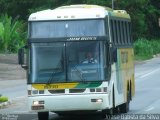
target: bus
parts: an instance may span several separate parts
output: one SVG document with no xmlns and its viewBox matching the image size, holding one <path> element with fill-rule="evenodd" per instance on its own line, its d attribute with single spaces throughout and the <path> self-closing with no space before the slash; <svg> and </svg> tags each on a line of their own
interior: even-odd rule
<svg viewBox="0 0 160 120">
<path fill-rule="evenodd" d="M 27 72 L 27 82 L 28 104 L 29 111 L 37 111 L 39 120 L 48 119 L 49 112 L 54 112 L 61 115 L 76 113 L 100 113 L 104 118 L 107 114 L 110 115 L 117 112 L 121 113 L 125 113 L 129 111 L 129 104 L 135 93 L 134 66 L 134 54 L 132 41 L 131 24 L 131 19 L 128 13 L 124 10 L 112 10 L 111 8 L 95 5 L 89 5 L 84 4 L 80 5 L 74 5 L 64 6 L 51 10 L 45 10 L 34 13 L 29 16 L 28 23 L 28 37 L 27 44 L 19 50 L 18 54 L 19 58 L 19 63 Z M 86 62 L 88 56 L 91 58 L 93 62 Z"/>
</svg>

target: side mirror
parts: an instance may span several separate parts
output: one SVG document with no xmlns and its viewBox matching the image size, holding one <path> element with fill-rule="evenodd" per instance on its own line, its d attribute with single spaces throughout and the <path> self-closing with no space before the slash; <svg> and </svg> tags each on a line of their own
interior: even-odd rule
<svg viewBox="0 0 160 120">
<path fill-rule="evenodd" d="M 112 56 L 113 56 L 112 60 L 113 58 L 113 62 L 117 62 L 117 49 L 115 47 L 112 51 Z"/>
<path fill-rule="evenodd" d="M 27 66 L 25 64 L 25 47 L 23 47 L 19 49 L 18 54 L 18 60 L 19 66 L 20 64 L 22 68 L 27 69 Z"/>
<path fill-rule="evenodd" d="M 21 65 L 25 64 L 24 63 L 24 48 L 20 48 L 18 52 L 18 63 Z"/>
<path fill-rule="evenodd" d="M 111 65 L 113 61 L 112 58 L 112 43 L 108 42 L 106 42 L 106 45 L 105 43 L 107 54 L 108 54 L 107 59 L 108 64 L 110 64 Z"/>
</svg>

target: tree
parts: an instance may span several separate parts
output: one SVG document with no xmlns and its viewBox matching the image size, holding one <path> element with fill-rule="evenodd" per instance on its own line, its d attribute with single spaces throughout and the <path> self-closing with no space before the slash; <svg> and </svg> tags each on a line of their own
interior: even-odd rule
<svg viewBox="0 0 160 120">
<path fill-rule="evenodd" d="M 116 0 L 115 3 L 116 9 L 125 9 L 131 16 L 132 21 L 133 33 L 134 39 L 138 39 L 140 37 L 151 38 L 155 38 L 160 37 L 160 29 L 158 27 L 158 18 L 160 15 L 160 10 L 159 10 L 157 5 L 160 4 L 158 1 L 160 0 L 122 0 Z"/>
<path fill-rule="evenodd" d="M 5 53 L 12 52 L 17 52 L 18 49 L 23 45 L 25 41 L 24 41 L 26 37 L 26 33 L 24 28 L 26 24 L 21 21 L 17 21 L 17 19 L 12 19 L 12 17 L 10 17 L 6 14 L 0 17 L 0 22 L 1 20 L 0 25 L 0 49 L 4 51 Z"/>
</svg>

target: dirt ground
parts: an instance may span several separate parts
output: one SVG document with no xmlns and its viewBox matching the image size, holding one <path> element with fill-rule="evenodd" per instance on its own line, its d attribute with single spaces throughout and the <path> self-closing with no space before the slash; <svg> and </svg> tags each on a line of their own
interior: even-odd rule
<svg viewBox="0 0 160 120">
<path fill-rule="evenodd" d="M 11 80 L 22 79 L 26 79 L 26 73 L 25 73 L 26 71 L 22 68 L 20 67 L 22 66 L 18 65 L 18 58 L 17 54 L 0 54 L 0 80 Z"/>
</svg>

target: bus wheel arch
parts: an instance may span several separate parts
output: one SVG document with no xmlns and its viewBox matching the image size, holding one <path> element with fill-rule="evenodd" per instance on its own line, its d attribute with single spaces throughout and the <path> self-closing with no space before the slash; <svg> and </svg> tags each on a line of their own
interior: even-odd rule
<svg viewBox="0 0 160 120">
<path fill-rule="evenodd" d="M 115 89 L 114 91 L 114 86 L 113 84 L 113 88 L 112 97 L 112 106 L 114 109 L 115 105 L 115 91 L 114 93 Z"/>
<path fill-rule="evenodd" d="M 110 113 L 113 115 L 118 113 L 118 106 L 115 105 L 115 89 L 114 91 L 115 88 L 113 84 L 112 91 L 113 91 L 112 94 L 112 108 L 110 109 Z"/>
<path fill-rule="evenodd" d="M 129 103 L 130 105 L 130 95 L 131 97 L 130 90 L 131 92 L 129 83 L 128 81 L 127 90 L 127 96 L 126 94 L 127 99 L 125 103 L 124 103 L 119 106 L 120 110 L 120 113 L 127 113 L 129 111 L 130 107 Z"/>
<path fill-rule="evenodd" d="M 130 102 L 132 99 L 132 83 L 130 79 L 130 89 L 129 87 L 130 95 Z"/>
<path fill-rule="evenodd" d="M 102 117 L 105 118 L 106 118 L 106 113 L 108 117 L 110 117 L 114 114 L 115 102 L 115 98 L 114 94 L 115 96 L 114 89 L 114 84 L 112 88 L 111 87 L 112 91 L 111 93 L 110 96 L 111 94 L 110 101 L 112 101 L 111 104 L 112 105 L 110 109 L 103 110 L 102 113 Z"/>
</svg>

